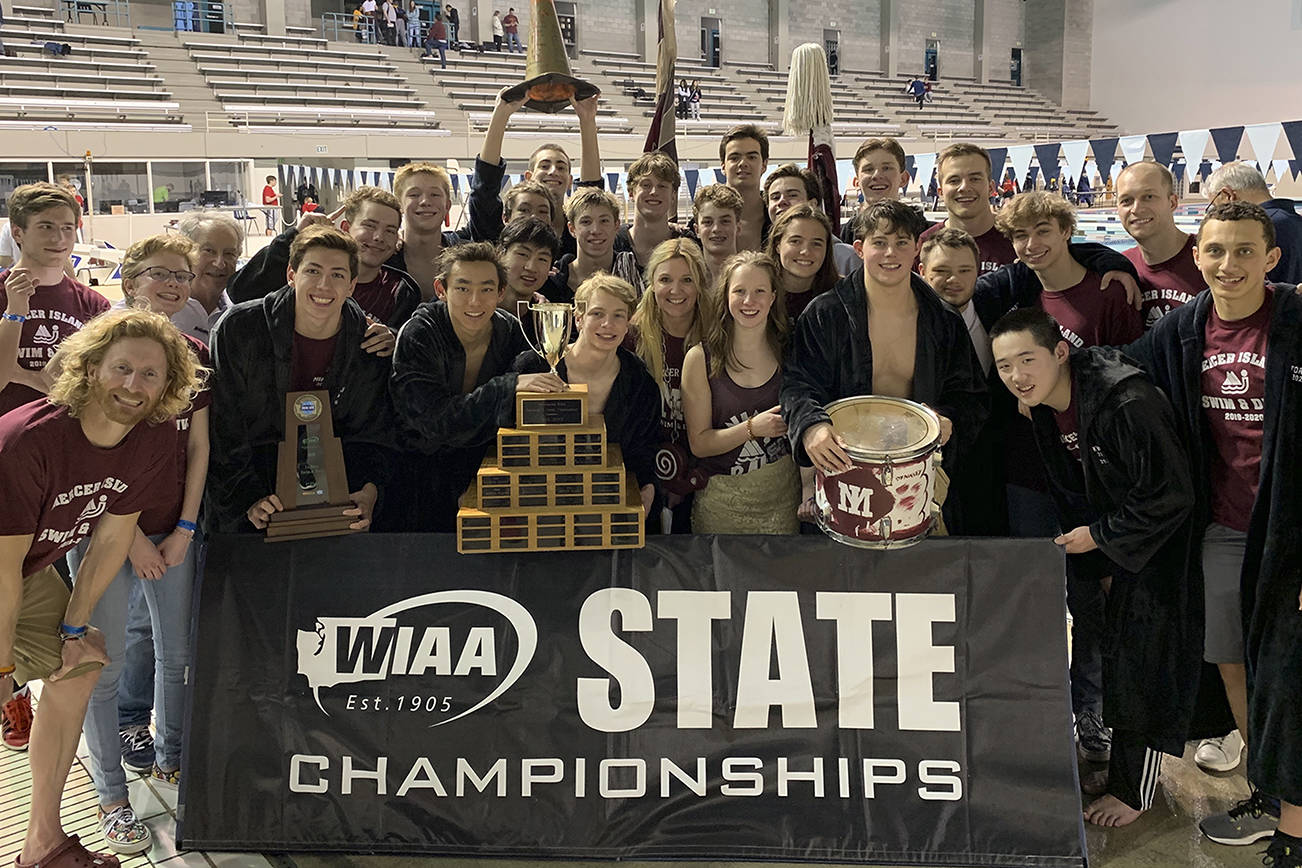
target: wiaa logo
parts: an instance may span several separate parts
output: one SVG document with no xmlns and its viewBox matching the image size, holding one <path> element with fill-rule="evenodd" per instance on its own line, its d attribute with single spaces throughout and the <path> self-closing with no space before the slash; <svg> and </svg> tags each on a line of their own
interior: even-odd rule
<svg viewBox="0 0 1302 868">
<path fill-rule="evenodd" d="M 516 601 L 497 593 L 472 589 L 457 589 L 430 593 L 402 600 L 361 618 L 319 616 L 313 631 L 296 631 L 297 672 L 306 677 L 317 705 L 326 715 L 320 689 L 365 682 L 383 682 L 400 677 L 413 687 L 389 688 L 392 693 L 452 696 L 464 710 L 429 725 L 438 726 L 466 717 L 502 696 L 523 675 L 537 648 L 537 627 L 530 613 Z M 498 657 L 512 642 L 486 621 L 504 621 L 514 635 L 515 655 L 507 668 Z M 484 697 L 475 702 L 463 695 L 468 688 L 479 690 L 485 680 L 502 677 Z M 410 710 L 391 708 L 387 697 L 381 710 Z"/>
</svg>

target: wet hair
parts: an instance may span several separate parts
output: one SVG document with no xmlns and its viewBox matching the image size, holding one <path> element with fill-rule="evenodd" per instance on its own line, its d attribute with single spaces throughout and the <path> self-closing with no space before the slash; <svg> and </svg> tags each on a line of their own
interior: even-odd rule
<svg viewBox="0 0 1302 868">
<path fill-rule="evenodd" d="M 437 279 L 447 287 L 452 268 L 455 264 L 464 263 L 491 262 L 496 270 L 499 290 L 506 285 L 508 280 L 506 268 L 499 258 L 496 248 L 489 242 L 467 242 L 444 248 L 436 263 Z"/>
<path fill-rule="evenodd" d="M 1060 342 L 1064 340 L 1059 324 L 1056 319 L 1041 308 L 1032 306 L 1013 309 L 1004 315 L 994 324 L 989 333 L 989 337 L 991 341 L 1002 335 L 1027 331 L 1036 345 L 1053 352 Z"/>
<path fill-rule="evenodd" d="M 58 207 L 67 207 L 72 211 L 75 221 L 80 220 L 82 213 L 74 195 L 62 187 L 44 182 L 39 182 L 16 187 L 8 198 L 7 205 L 10 222 L 21 229 L 26 230 L 29 219 L 39 213 Z"/>
<path fill-rule="evenodd" d="M 813 203 L 801 203 L 782 213 L 772 225 L 763 250 L 777 265 L 782 274 L 780 244 L 793 223 L 798 220 L 811 220 L 819 224 L 825 232 L 826 240 L 823 262 L 813 278 L 810 291 L 816 295 L 831 288 L 839 279 L 833 252 L 834 243 L 838 240 L 836 233 L 827 215 Z"/>
<path fill-rule="evenodd" d="M 1274 248 L 1277 242 L 1276 228 L 1273 222 L 1261 206 L 1241 201 L 1234 201 L 1216 205 L 1209 209 L 1203 217 L 1199 225 L 1196 243 L 1201 243 L 1203 229 L 1209 221 L 1215 220 L 1228 222 L 1235 221 L 1257 221 L 1262 227 L 1267 250 Z"/>
<path fill-rule="evenodd" d="M 1074 233 L 1076 224 L 1075 208 L 1060 195 L 1044 191 L 1031 190 L 1019 194 L 1011 198 L 996 214 L 996 227 L 1006 237 L 1011 238 L 1015 230 L 1030 228 L 1045 220 L 1055 222 L 1061 230 L 1069 234 Z"/>
<path fill-rule="evenodd" d="M 981 260 L 979 247 L 971 235 L 960 229 L 942 228 L 922 242 L 919 254 L 919 261 L 925 265 L 928 255 L 939 247 L 944 247 L 952 249 L 967 249 L 971 251 L 978 266 Z"/>
<path fill-rule="evenodd" d="M 398 214 L 401 220 L 402 206 L 395 195 L 381 188 L 373 186 L 361 186 L 347 196 L 343 203 L 343 218 L 350 222 L 354 221 L 365 203 L 372 202 L 391 208 Z"/>
<path fill-rule="evenodd" d="M 555 258 L 560 245 L 557 234 L 550 224 L 536 217 L 523 217 L 512 221 L 505 226 L 498 238 L 497 247 L 499 255 L 503 255 L 514 245 L 521 244 L 546 249 Z"/>
<path fill-rule="evenodd" d="M 854 219 L 854 238 L 861 241 L 874 232 L 881 231 L 888 233 L 903 233 L 909 235 L 916 241 L 920 234 L 918 213 L 911 206 L 901 201 L 892 199 L 882 199 L 860 210 Z"/>
<path fill-rule="evenodd" d="M 759 143 L 762 162 L 768 163 L 770 148 L 768 136 L 761 128 L 753 124 L 744 124 L 732 128 L 726 132 L 720 140 L 719 151 L 719 157 L 721 164 L 725 161 L 727 146 L 734 141 L 747 138 L 754 139 Z"/>
<path fill-rule="evenodd" d="M 424 174 L 434 177 L 443 187 L 450 200 L 451 196 L 451 179 L 446 169 L 431 162 L 424 161 L 406 163 L 399 168 L 395 174 L 393 182 L 393 191 L 396 197 L 401 198 L 405 187 L 413 180 L 415 175 Z"/>
<path fill-rule="evenodd" d="M 93 318 L 81 329 L 64 340 L 50 363 L 59 373 L 47 396 L 50 402 L 67 408 L 71 416 L 78 418 L 91 400 L 92 371 L 102 363 L 112 345 L 120 339 L 141 338 L 156 341 L 164 349 L 167 365 L 167 381 L 153 410 L 145 421 L 158 425 L 188 410 L 194 397 L 202 388 L 209 371 L 201 365 L 190 343 L 166 316 L 142 309 L 109 310 Z"/>
<path fill-rule="evenodd" d="M 358 244 L 353 238 L 331 225 L 313 224 L 297 233 L 290 246 L 289 267 L 297 271 L 307 253 L 315 247 L 343 252 L 348 255 L 350 277 L 356 279 L 359 269 Z"/>
<path fill-rule="evenodd" d="M 816 203 L 821 202 L 821 194 L 818 181 L 810 170 L 800 167 L 793 163 L 787 163 L 770 173 L 763 183 L 763 194 L 766 201 L 771 185 L 782 178 L 797 178 L 803 182 L 805 188 L 807 200 Z"/>
<path fill-rule="evenodd" d="M 853 167 L 856 174 L 858 174 L 862 160 L 866 158 L 869 153 L 880 150 L 888 152 L 896 159 L 901 173 L 906 172 L 906 157 L 902 148 L 896 139 L 887 137 L 869 139 L 862 143 L 856 152 L 853 161 Z"/>
<path fill-rule="evenodd" d="M 721 375 L 729 364 L 741 369 L 745 367 L 736 357 L 733 342 L 735 323 L 728 304 L 731 280 L 739 269 L 749 266 L 759 268 L 768 275 L 773 293 L 773 301 L 768 314 L 765 330 L 766 339 L 781 365 L 789 331 L 786 308 L 786 296 L 779 263 L 770 254 L 750 250 L 737 253 L 726 260 L 711 293 L 716 297 L 716 314 L 706 328 L 702 342 L 709 360 L 709 376 L 716 377 Z"/>
<path fill-rule="evenodd" d="M 513 185 L 507 192 L 504 197 L 505 214 L 509 216 L 513 210 L 518 199 L 522 196 L 528 194 L 542 196 L 547 201 L 549 209 L 549 220 L 555 219 L 557 208 L 556 200 L 551 190 L 545 185 L 538 181 L 528 180 Z"/>
<path fill-rule="evenodd" d="M 638 297 L 637 290 L 626 281 L 603 271 L 597 271 L 582 282 L 575 292 L 575 303 L 587 303 L 597 292 L 602 292 L 612 296 L 625 305 L 630 319 L 638 305 Z"/>
<path fill-rule="evenodd" d="M 707 204 L 713 204 L 721 208 L 733 211 L 739 221 L 745 206 L 740 193 L 726 184 L 712 184 L 699 187 L 695 195 L 693 205 L 694 215 L 698 219 L 702 207 Z"/>
<path fill-rule="evenodd" d="M 948 146 L 939 153 L 936 164 L 937 176 L 941 177 L 943 173 L 943 166 L 946 160 L 966 156 L 979 156 L 983 158 L 987 167 L 987 179 L 991 178 L 993 169 L 991 160 L 987 150 L 973 143 L 959 142 Z"/>
</svg>

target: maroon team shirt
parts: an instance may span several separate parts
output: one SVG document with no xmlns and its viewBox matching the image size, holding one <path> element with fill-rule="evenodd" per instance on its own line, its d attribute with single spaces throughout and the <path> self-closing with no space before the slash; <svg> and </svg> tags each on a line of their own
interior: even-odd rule
<svg viewBox="0 0 1302 868">
<path fill-rule="evenodd" d="M 1011 264 L 1017 260 L 1016 254 L 1011 241 L 994 227 L 973 238 L 979 249 L 978 276 L 993 272 L 1004 266 Z M 919 249 L 921 244 L 944 228 L 946 224 L 942 222 L 932 225 L 919 236 Z M 915 260 L 914 271 L 919 271 L 920 260 Z"/>
<path fill-rule="evenodd" d="M 103 448 L 92 445 L 84 435 L 79 421 L 69 415 L 67 408 L 41 400 L 26 405 L 0 418 L 0 517 L 0 536 L 32 534 L 33 540 L 23 563 L 22 574 L 27 577 L 52 563 L 92 533 L 102 514 L 127 515 L 141 510 L 155 500 L 171 495 L 163 476 L 174 455 L 175 425 L 170 421 L 157 425 L 138 423 L 116 447 Z"/>
<path fill-rule="evenodd" d="M 138 521 L 139 528 L 146 535 L 166 534 L 174 530 L 181 514 L 188 460 L 187 452 L 193 416 L 198 410 L 207 408 L 211 403 L 211 397 L 206 387 L 193 398 L 190 409 L 157 427 L 163 428 L 171 426 L 174 439 L 171 462 L 160 476 L 159 497 L 150 501 L 143 509 Z M 202 365 L 211 369 L 211 360 L 207 347 L 199 340 L 186 336 Z M 161 496 L 166 487 L 167 496 Z"/>
<path fill-rule="evenodd" d="M 1213 306 L 1206 321 L 1201 379 L 1202 405 L 1214 446 L 1211 463 L 1211 512 L 1213 521 L 1241 532 L 1247 532 L 1252 508 L 1257 493 L 1264 423 L 1265 367 L 1270 319 L 1273 305 L 1271 289 L 1267 287 L 1266 299 L 1256 313 L 1242 320 L 1228 323 L 1218 317 Z"/>
<path fill-rule="evenodd" d="M 1072 457 L 1080 461 L 1078 410 L 1073 380 L 1069 405 L 1063 412 L 1054 411 L 1054 417 L 1059 433 L 1059 438 L 1061 443 Z"/>
<path fill-rule="evenodd" d="M 785 295 L 785 301 L 788 323 L 793 325 L 804 310 L 819 294 L 814 292 L 812 288 L 808 291 L 796 293 L 788 291 Z"/>
<path fill-rule="evenodd" d="M 397 295 L 402 283 L 402 275 L 390 269 L 382 268 L 376 279 L 364 284 L 358 283 L 352 296 L 365 312 L 380 323 L 388 323 L 393 316 L 396 309 Z"/>
<path fill-rule="evenodd" d="M 1192 302 L 1198 293 L 1206 288 L 1206 282 L 1195 264 L 1193 254 L 1196 238 L 1190 234 L 1183 248 L 1173 257 L 1163 262 L 1151 265 L 1145 262 L 1141 249 L 1137 246 L 1123 252 L 1136 268 L 1142 297 L 1142 308 L 1141 313 L 1145 328 L 1150 328 L 1164 315 L 1185 304 Z"/>
<path fill-rule="evenodd" d="M 682 402 L 681 373 L 686 351 L 684 338 L 675 337 L 664 331 L 663 336 L 665 375 L 669 403 L 662 405 L 661 426 L 662 440 L 678 444 L 686 444 L 686 428 Z"/>
<path fill-rule="evenodd" d="M 38 287 L 30 300 L 30 311 L 22 326 L 18 352 L 18 365 L 29 371 L 42 371 L 64 339 L 79 330 L 92 318 L 110 308 L 110 302 L 97 292 L 65 275 L 62 281 L 56 285 Z M 40 392 L 18 383 L 11 383 L 0 392 L 0 416 L 29 402 L 45 398 Z M 10 274 L 7 270 L 0 278 L 0 312 L 7 306 L 7 296 L 2 287 Z"/>
<path fill-rule="evenodd" d="M 1128 303 L 1124 289 L 1115 283 L 1101 291 L 1101 276 L 1088 271 L 1083 280 L 1073 287 L 1062 291 L 1042 291 L 1040 298 L 1040 306 L 1058 321 L 1064 337 L 1070 344 L 1078 348 L 1097 346 L 1121 346 L 1138 339 L 1143 334 L 1143 326 L 1138 312 Z"/>
<path fill-rule="evenodd" d="M 293 342 L 290 387 L 292 391 L 314 390 L 324 388 L 326 375 L 329 370 L 335 350 L 338 334 L 325 339 L 312 339 L 295 332 Z"/>
</svg>

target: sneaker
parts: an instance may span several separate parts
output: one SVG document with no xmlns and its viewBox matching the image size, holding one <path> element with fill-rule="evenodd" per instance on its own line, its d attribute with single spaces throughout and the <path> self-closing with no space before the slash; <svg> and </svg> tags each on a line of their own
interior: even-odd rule
<svg viewBox="0 0 1302 868">
<path fill-rule="evenodd" d="M 119 732 L 123 765 L 130 771 L 143 774 L 149 773 L 154 764 L 155 758 L 154 740 L 147 724 L 121 728 Z"/>
<path fill-rule="evenodd" d="M 1275 835 L 1263 856 L 1262 863 L 1269 868 L 1302 868 L 1302 847 L 1299 847 L 1297 838 L 1286 839 L 1280 835 Z"/>
<path fill-rule="evenodd" d="M 1268 797 L 1254 790 L 1250 797 L 1239 802 L 1226 813 L 1211 816 L 1200 822 L 1199 828 L 1206 837 L 1217 843 L 1234 846 L 1248 845 L 1273 835 L 1279 820 L 1278 807 Z"/>
<path fill-rule="evenodd" d="M 1099 713 L 1092 711 L 1085 711 L 1076 716 L 1076 731 L 1079 753 L 1082 759 L 1088 762 L 1096 762 L 1105 763 L 1110 761 L 1111 753 L 1111 730 L 1105 727 Z"/>
<path fill-rule="evenodd" d="M 102 808 L 97 809 L 97 815 L 102 833 L 109 847 L 117 853 L 126 855 L 140 853 L 149 849 L 152 843 L 152 836 L 148 827 L 137 818 L 129 803 L 107 812 Z"/>
<path fill-rule="evenodd" d="M 17 751 L 27 750 L 33 717 L 30 692 L 25 688 L 0 708 L 0 735 L 6 748 Z"/>
<path fill-rule="evenodd" d="M 153 781 L 172 787 L 179 787 L 179 783 L 181 775 L 179 768 L 172 771 L 163 771 L 155 762 L 150 772 L 150 776 Z"/>
<path fill-rule="evenodd" d="M 1223 737 L 1205 739 L 1200 742 L 1195 753 L 1195 764 L 1205 771 L 1226 772 L 1231 771 L 1239 765 L 1244 742 L 1239 732 L 1236 730 Z"/>
</svg>

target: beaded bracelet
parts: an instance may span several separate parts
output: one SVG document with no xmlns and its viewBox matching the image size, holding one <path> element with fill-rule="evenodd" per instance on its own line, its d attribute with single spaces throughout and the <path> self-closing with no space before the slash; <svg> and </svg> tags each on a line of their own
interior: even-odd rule
<svg viewBox="0 0 1302 868">
<path fill-rule="evenodd" d="M 748 436 L 750 440 L 755 440 L 755 434 L 753 430 L 753 417 L 749 417 L 746 421 L 746 425 Z"/>
</svg>

